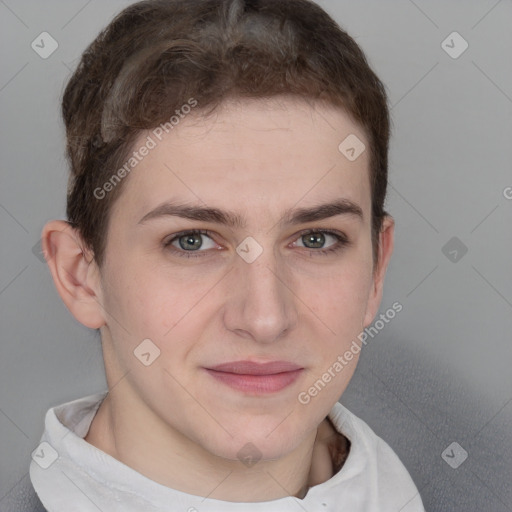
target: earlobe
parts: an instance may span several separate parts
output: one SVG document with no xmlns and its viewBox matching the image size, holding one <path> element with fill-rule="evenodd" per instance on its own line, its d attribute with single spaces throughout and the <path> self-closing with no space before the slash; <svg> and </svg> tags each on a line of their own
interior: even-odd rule
<svg viewBox="0 0 512 512">
<path fill-rule="evenodd" d="M 363 327 L 370 325 L 378 311 L 381 302 L 383 291 L 384 280 L 387 268 L 393 251 L 394 243 L 394 219 L 390 216 L 386 216 L 383 221 L 381 230 L 379 236 L 379 258 L 373 273 L 373 281 L 368 300 L 364 323 Z"/>
<path fill-rule="evenodd" d="M 97 267 L 93 259 L 85 248 L 78 232 L 67 221 L 55 220 L 49 222 L 44 226 L 41 237 L 41 245 L 59 295 L 67 307 L 76 319 L 85 326 L 96 329 L 106 324 L 102 314 L 99 275 Z"/>
</svg>

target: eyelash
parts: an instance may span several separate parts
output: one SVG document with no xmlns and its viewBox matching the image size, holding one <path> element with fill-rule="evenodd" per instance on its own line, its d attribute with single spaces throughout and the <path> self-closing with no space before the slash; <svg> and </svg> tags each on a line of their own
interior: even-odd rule
<svg viewBox="0 0 512 512">
<path fill-rule="evenodd" d="M 330 235 L 337 239 L 337 243 L 326 249 L 310 249 L 306 248 L 309 252 L 311 256 L 316 255 L 330 255 L 338 252 L 351 244 L 347 237 L 343 233 L 335 231 L 322 229 L 308 229 L 303 231 L 299 232 L 297 239 L 309 234 L 318 233 Z M 189 258 L 202 257 L 209 251 L 190 251 L 178 250 L 171 245 L 174 241 L 185 235 L 196 235 L 198 234 L 205 235 L 213 239 L 213 233 L 208 230 L 195 229 L 177 233 L 163 244 L 165 248 L 179 257 Z"/>
</svg>

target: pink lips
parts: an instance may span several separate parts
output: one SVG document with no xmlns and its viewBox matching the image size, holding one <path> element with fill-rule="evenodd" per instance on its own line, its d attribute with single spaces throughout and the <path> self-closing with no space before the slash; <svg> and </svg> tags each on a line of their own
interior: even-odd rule
<svg viewBox="0 0 512 512">
<path fill-rule="evenodd" d="M 297 379 L 304 369 L 296 364 L 284 361 L 276 361 L 265 363 L 257 363 L 250 361 L 238 361 L 225 363 L 209 368 L 204 368 L 211 376 L 229 386 L 240 391 L 251 393 L 270 393 L 280 391 L 293 383 Z"/>
</svg>

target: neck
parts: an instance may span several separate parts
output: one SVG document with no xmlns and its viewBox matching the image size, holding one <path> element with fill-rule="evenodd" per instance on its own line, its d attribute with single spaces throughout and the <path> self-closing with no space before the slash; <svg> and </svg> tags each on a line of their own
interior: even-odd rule
<svg viewBox="0 0 512 512">
<path fill-rule="evenodd" d="M 253 467 L 247 467 L 236 461 L 216 456 L 161 420 L 141 401 L 136 399 L 135 395 L 123 394 L 117 390 L 114 394 L 109 393 L 101 405 L 92 423 L 85 440 L 148 478 L 162 485 L 190 494 L 219 500 L 237 502 L 250 502 L 267 501 L 292 496 L 302 499 L 310 487 L 332 478 L 333 470 L 327 440 L 336 434 L 329 421 L 324 420 L 317 430 L 310 433 L 297 448 L 280 459 L 258 461 Z"/>
</svg>

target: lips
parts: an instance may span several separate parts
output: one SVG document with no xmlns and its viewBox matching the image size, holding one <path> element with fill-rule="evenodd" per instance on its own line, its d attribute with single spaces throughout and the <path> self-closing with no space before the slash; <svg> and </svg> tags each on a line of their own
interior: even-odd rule
<svg viewBox="0 0 512 512">
<path fill-rule="evenodd" d="M 250 361 L 237 361 L 225 363 L 209 368 L 205 368 L 208 374 L 217 381 L 234 389 L 245 394 L 258 395 L 278 392 L 286 388 L 295 382 L 303 372 L 304 368 L 293 363 L 284 361 L 276 361 L 264 363 L 257 363 Z"/>
<path fill-rule="evenodd" d="M 210 369 L 216 371 L 235 374 L 252 375 L 269 375 L 293 371 L 302 369 L 302 367 L 293 363 L 284 361 L 276 361 L 264 363 L 258 363 L 250 361 L 237 361 L 235 362 L 228 362 L 209 368 Z"/>
</svg>

